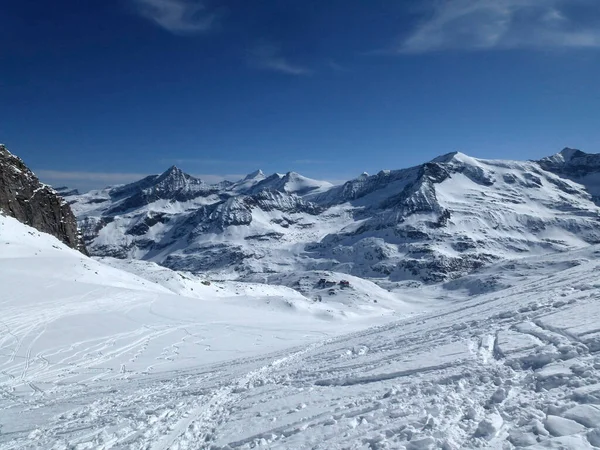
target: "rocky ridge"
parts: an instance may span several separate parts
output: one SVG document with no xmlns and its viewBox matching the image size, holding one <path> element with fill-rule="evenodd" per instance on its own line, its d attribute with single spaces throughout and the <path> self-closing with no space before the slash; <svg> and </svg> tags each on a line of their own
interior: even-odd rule
<svg viewBox="0 0 600 450">
<path fill-rule="evenodd" d="M 42 232 L 48 233 L 56 237 L 70 247 L 87 254 L 86 248 L 82 238 L 78 231 L 77 221 L 70 207 L 57 192 L 47 185 L 41 183 L 38 179 L 22 160 L 8 151 L 4 145 L 0 145 L 0 211 L 7 215 L 15 218 L 21 222 L 31 226 Z"/>
</svg>

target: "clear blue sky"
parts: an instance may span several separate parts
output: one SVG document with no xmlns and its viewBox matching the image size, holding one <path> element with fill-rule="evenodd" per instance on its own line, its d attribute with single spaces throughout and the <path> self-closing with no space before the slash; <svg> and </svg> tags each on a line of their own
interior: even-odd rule
<svg viewBox="0 0 600 450">
<path fill-rule="evenodd" d="M 293 170 L 314 178 L 341 180 L 366 172 L 406 167 L 457 149 L 476 157 L 530 159 L 554 153 L 566 145 L 600 153 L 600 3 L 596 0 L 268 0 L 260 1 L 238 0 L 3 0 L 0 11 L 0 139 L 49 182 L 87 188 L 128 181 L 144 174 L 161 172 L 172 164 L 211 180 L 245 174 L 259 167 L 268 172 Z"/>
</svg>

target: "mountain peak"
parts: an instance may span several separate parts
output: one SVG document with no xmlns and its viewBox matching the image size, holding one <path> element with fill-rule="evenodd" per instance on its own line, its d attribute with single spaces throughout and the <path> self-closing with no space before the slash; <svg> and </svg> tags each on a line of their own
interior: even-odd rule
<svg viewBox="0 0 600 450">
<path fill-rule="evenodd" d="M 562 158 L 564 162 L 568 162 L 577 157 L 583 156 L 586 154 L 585 153 L 578 149 L 571 148 L 567 147 L 565 147 L 562 151 L 558 153 Z"/>
<path fill-rule="evenodd" d="M 266 178 L 265 174 L 262 172 L 263 171 L 259 169 L 247 175 L 244 179 L 244 181 L 248 181 L 253 180 L 262 179 Z"/>
<path fill-rule="evenodd" d="M 188 174 L 187 174 L 177 167 L 178 166 L 173 165 L 154 180 L 153 184 L 153 188 L 157 188 L 162 191 L 169 192 L 175 192 L 184 189 L 194 188 L 204 185 L 203 181 Z"/>
<path fill-rule="evenodd" d="M 567 164 L 573 161 L 574 159 L 582 157 L 588 155 L 580 150 L 572 148 L 566 147 L 564 149 L 553 155 L 544 158 L 539 162 L 543 164 L 560 165 Z"/>
<path fill-rule="evenodd" d="M 473 163 L 473 158 L 459 151 L 454 151 L 456 152 L 451 152 L 434 158 L 431 162 L 438 163 L 449 163 L 453 162 L 468 163 L 466 162 Z"/>
<path fill-rule="evenodd" d="M 184 173 L 175 165 L 171 165 L 165 172 L 164 171 L 162 175 L 166 175 L 179 174 Z"/>
<path fill-rule="evenodd" d="M 183 182 L 187 180 L 197 180 L 193 178 L 195 177 L 190 176 L 174 165 L 171 166 L 157 178 L 157 183 L 160 183 L 166 180 L 177 180 Z"/>
</svg>

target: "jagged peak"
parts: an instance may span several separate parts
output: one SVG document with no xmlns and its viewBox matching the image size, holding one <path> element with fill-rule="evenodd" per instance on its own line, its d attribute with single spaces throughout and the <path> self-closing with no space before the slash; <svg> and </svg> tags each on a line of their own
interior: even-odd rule
<svg viewBox="0 0 600 450">
<path fill-rule="evenodd" d="M 459 151 L 454 151 L 456 152 L 451 152 L 434 158 L 431 162 L 436 163 L 450 163 L 454 162 L 467 163 L 474 163 L 475 159 Z"/>
<path fill-rule="evenodd" d="M 184 172 L 175 165 L 171 165 L 166 171 L 161 174 L 161 177 L 166 176 L 177 174 L 177 175 L 182 174 Z"/>
<path fill-rule="evenodd" d="M 554 164 L 565 164 L 570 162 L 574 159 L 586 156 L 587 154 L 584 152 L 575 148 L 565 147 L 564 149 L 554 155 L 543 158 L 540 162 L 544 162 Z"/>
<path fill-rule="evenodd" d="M 160 183 L 166 180 L 180 180 L 183 182 L 190 182 L 194 184 L 203 183 L 200 179 L 194 177 L 184 172 L 174 164 L 164 172 L 156 178 L 156 182 Z"/>
<path fill-rule="evenodd" d="M 21 159 L 17 156 L 11 153 L 8 149 L 4 144 L 0 144 L 0 152 L 4 153 L 6 157 L 10 157 L 17 160 L 21 161 Z"/>
<path fill-rule="evenodd" d="M 578 149 L 571 148 L 567 147 L 566 147 L 558 153 L 563 159 L 566 162 L 568 162 L 575 158 L 587 155 L 585 153 Z"/>
<path fill-rule="evenodd" d="M 262 170 L 260 169 L 250 173 L 247 175 L 246 176 L 243 181 L 246 181 L 258 179 L 265 179 L 266 177 Z"/>
</svg>

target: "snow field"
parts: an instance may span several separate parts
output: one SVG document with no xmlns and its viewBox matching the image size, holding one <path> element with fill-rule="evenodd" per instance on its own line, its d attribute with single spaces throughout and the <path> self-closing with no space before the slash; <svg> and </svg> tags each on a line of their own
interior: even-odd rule
<svg viewBox="0 0 600 450">
<path fill-rule="evenodd" d="M 402 449 L 521 448 L 592 449 L 600 446 L 600 284 L 597 280 L 600 264 L 593 252 L 562 255 L 578 264 L 560 265 L 555 256 L 520 262 L 521 277 L 504 275 L 502 265 L 490 269 L 509 287 L 469 297 L 458 288 L 443 298 L 422 299 L 422 314 L 380 319 L 342 320 L 333 313 L 322 320 L 318 309 L 270 307 L 259 284 L 209 286 L 195 298 L 182 295 L 197 291 L 199 280 L 181 279 L 154 266 L 137 267 L 137 275 L 112 268 L 65 248 L 52 238 L 34 232 L 10 219 L 0 218 L 0 268 L 0 449 L 7 449 L 301 449 Z M 286 288 L 275 287 L 273 298 L 285 298 Z M 444 291 L 437 288 L 420 292 L 439 297 Z M 292 304 L 302 304 L 306 297 L 289 295 Z"/>
</svg>

